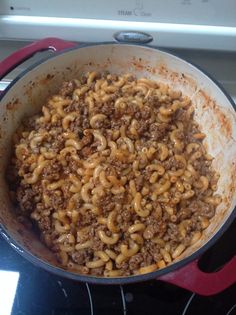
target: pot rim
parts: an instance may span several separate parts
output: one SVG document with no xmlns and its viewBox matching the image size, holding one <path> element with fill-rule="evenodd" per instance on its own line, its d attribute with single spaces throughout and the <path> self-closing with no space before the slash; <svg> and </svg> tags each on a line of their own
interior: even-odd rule
<svg viewBox="0 0 236 315">
<path fill-rule="evenodd" d="M 146 281 L 154 279 L 173 271 L 177 270 L 200 257 L 204 252 L 216 243 L 216 242 L 227 229 L 236 217 L 236 206 L 230 215 L 222 226 L 210 240 L 196 251 L 190 255 L 162 269 L 142 275 L 134 275 L 123 277 L 109 278 L 92 276 L 88 276 L 71 272 L 53 265 L 32 254 L 30 251 L 22 246 L 9 235 L 6 228 L 0 222 L 0 233 L 3 237 L 18 253 L 36 266 L 41 268 L 56 275 L 73 280 L 95 284 L 101 284 L 116 285 L 134 283 Z M 36 68 L 45 62 L 58 56 L 77 49 L 95 46 L 111 45 L 118 46 L 136 46 L 162 52 L 176 59 L 181 62 L 184 62 L 199 71 L 213 82 L 222 92 L 236 112 L 236 105 L 228 93 L 220 83 L 205 70 L 184 58 L 181 58 L 177 55 L 156 47 L 137 44 L 109 42 L 101 42 L 99 43 L 78 44 L 74 47 L 64 50 L 43 58 L 32 65 L 18 75 L 7 87 L 0 95 L 0 102 L 9 91 L 13 88 L 16 83 L 30 71 Z"/>
</svg>

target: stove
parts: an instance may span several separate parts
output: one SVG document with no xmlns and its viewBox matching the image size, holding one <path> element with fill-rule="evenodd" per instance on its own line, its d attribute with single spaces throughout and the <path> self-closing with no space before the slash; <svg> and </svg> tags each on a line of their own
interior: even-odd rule
<svg viewBox="0 0 236 315">
<path fill-rule="evenodd" d="M 10 301 L 12 304 L 12 315 L 102 315 L 110 314 L 116 315 L 152 315 L 156 314 L 165 315 L 195 315 L 204 314 L 225 315 L 236 315 L 236 284 L 219 294 L 213 296 L 207 297 L 200 296 L 175 286 L 156 280 L 144 283 L 116 286 L 93 285 L 85 283 L 81 283 L 58 277 L 36 267 L 19 255 L 0 236 L 0 251 L 1 255 L 0 264 L 0 293 L 0 315 L 10 315 L 10 313 L 4 313 L 4 301 Z M 210 272 L 215 270 L 221 266 L 236 253 L 236 246 L 235 237 L 236 223 L 235 221 L 218 242 L 209 250 L 204 254 L 200 260 L 201 269 Z M 15 290 L 6 292 L 6 281 L 1 281 L 4 273 L 8 280 L 8 287 L 15 287 Z M 12 272 L 14 272 L 15 277 L 12 277 Z M 11 297 L 8 296 L 11 291 Z"/>
<path fill-rule="evenodd" d="M 14 251 L 0 235 L 0 315 L 61 315 L 88 314 L 95 315 L 118 314 L 137 315 L 141 314 L 179 315 L 211 314 L 218 315 L 236 315 L 236 284 L 219 294 L 207 298 L 166 283 L 156 280 L 144 283 L 116 286 L 100 286 L 77 282 L 58 277 L 36 267 Z M 200 66 L 214 76 L 225 88 L 236 101 L 236 63 L 235 52 L 220 52 L 203 50 L 169 49 L 167 50 Z M 235 238 L 236 220 L 215 245 L 202 256 L 199 263 L 202 270 L 208 272 L 217 270 L 232 257 L 236 254 L 236 245 Z M 0 82 L 0 90 L 5 89 L 12 79 L 33 62 L 52 53 L 53 52 L 46 52 L 36 55 L 9 74 Z M 26 45 L 26 42 L 5 40 L 0 42 L 0 61 L 14 51 Z"/>
</svg>

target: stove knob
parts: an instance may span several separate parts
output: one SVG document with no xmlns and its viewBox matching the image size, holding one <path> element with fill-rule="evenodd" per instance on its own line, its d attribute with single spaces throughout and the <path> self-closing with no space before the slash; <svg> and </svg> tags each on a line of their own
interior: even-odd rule
<svg viewBox="0 0 236 315">
<path fill-rule="evenodd" d="M 114 34 L 114 39 L 119 42 L 128 43 L 134 43 L 145 44 L 150 42 L 153 41 L 153 37 L 149 34 L 143 32 L 135 31 L 121 31 Z"/>
</svg>

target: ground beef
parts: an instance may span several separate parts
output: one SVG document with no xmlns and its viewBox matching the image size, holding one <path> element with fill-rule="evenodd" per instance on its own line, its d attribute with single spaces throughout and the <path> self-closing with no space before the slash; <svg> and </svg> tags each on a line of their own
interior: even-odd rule
<svg viewBox="0 0 236 315">
<path fill-rule="evenodd" d="M 96 217 L 94 213 L 89 211 L 85 212 L 81 217 L 80 215 L 80 221 L 79 219 L 78 225 L 79 227 L 84 226 L 88 226 L 88 225 L 90 226 L 94 221 Z"/>
<path fill-rule="evenodd" d="M 79 136 L 83 134 L 83 130 L 86 129 L 90 128 L 90 124 L 88 114 L 86 113 L 84 113 L 78 117 L 73 121 L 70 124 L 70 130 L 74 132 L 77 136 Z"/>
<path fill-rule="evenodd" d="M 138 120 L 140 120 L 142 116 L 141 112 L 140 111 L 136 111 L 138 112 L 135 112 L 134 117 Z"/>
<path fill-rule="evenodd" d="M 84 122 L 83 121 L 80 115 L 78 113 L 78 117 L 76 117 L 73 121 L 69 123 L 69 127 L 70 131 L 74 132 L 76 135 L 80 135 L 83 131 L 83 127 L 80 125 Z"/>
<path fill-rule="evenodd" d="M 93 243 L 92 247 L 94 251 L 103 251 L 105 246 L 105 244 L 101 242 L 100 238 L 96 235 L 93 239 Z"/>
<path fill-rule="evenodd" d="M 129 164 L 116 159 L 112 157 L 111 156 L 110 161 L 111 165 L 114 167 L 118 175 L 120 176 L 121 172 L 125 169 L 127 169 L 128 166 L 129 168 Z"/>
<path fill-rule="evenodd" d="M 29 188 L 25 186 L 19 186 L 17 190 L 17 199 L 18 201 L 22 212 L 29 212 L 29 213 L 34 210 L 34 198 L 36 194 L 33 190 L 32 188 Z"/>
<path fill-rule="evenodd" d="M 103 210 L 104 213 L 107 213 L 113 210 L 115 206 L 115 203 L 110 200 L 111 201 L 104 204 L 101 205 L 103 206 L 101 206 Z"/>
<path fill-rule="evenodd" d="M 150 239 L 156 234 L 160 237 L 164 236 L 163 235 L 166 231 L 166 223 L 157 219 L 155 216 L 151 215 L 147 218 L 146 222 L 147 226 L 145 232 L 146 232 L 145 235 L 146 237 L 144 238 Z"/>
<path fill-rule="evenodd" d="M 115 203 L 113 197 L 114 196 L 110 193 L 107 193 L 105 196 L 101 197 L 98 204 L 99 208 L 101 208 L 104 214 L 107 213 L 108 213 L 114 209 L 115 207 Z"/>
<path fill-rule="evenodd" d="M 214 216 L 215 212 L 215 208 L 210 204 L 208 204 L 200 200 L 194 200 L 189 204 L 188 208 L 194 213 L 197 213 L 201 215 L 206 217 L 211 218 Z"/>
<path fill-rule="evenodd" d="M 153 108 L 159 108 L 161 105 L 161 103 L 159 99 L 159 96 L 155 95 L 150 95 L 149 97 L 148 95 L 147 101 L 146 103 Z"/>
<path fill-rule="evenodd" d="M 80 265 L 84 264 L 91 256 L 91 260 L 92 259 L 92 255 L 90 254 L 89 256 L 89 252 L 85 249 L 81 249 L 83 250 L 76 251 L 73 253 L 72 253 L 71 257 L 74 262 Z"/>
<path fill-rule="evenodd" d="M 150 265 L 154 263 L 154 259 L 152 254 L 150 253 L 148 248 L 145 246 L 143 246 L 140 251 L 143 257 L 143 263 L 142 261 L 140 267 L 142 267 Z"/>
<path fill-rule="evenodd" d="M 73 101 L 68 105 L 63 108 L 64 111 L 68 113 L 71 112 L 76 112 L 74 111 L 78 112 L 78 116 L 82 115 L 81 114 L 82 105 L 79 101 L 75 100 L 71 100 Z"/>
<path fill-rule="evenodd" d="M 60 171 L 61 173 L 62 167 L 60 163 L 59 163 L 55 160 L 50 160 L 47 165 L 43 168 L 42 175 L 42 177 L 44 177 L 48 179 L 49 180 L 54 181 L 59 180 L 60 176 Z"/>
<path fill-rule="evenodd" d="M 163 164 L 163 165 L 166 170 L 170 170 L 173 169 L 171 170 L 176 170 L 177 164 L 177 162 L 175 158 L 174 157 L 170 157 L 169 159 L 164 161 Z"/>
<path fill-rule="evenodd" d="M 151 241 L 146 241 L 145 246 L 146 247 L 148 252 L 152 257 L 155 262 L 159 261 L 161 258 L 159 245 L 156 244 Z"/>
<path fill-rule="evenodd" d="M 209 161 L 204 161 L 201 157 L 201 159 L 198 160 L 200 161 L 195 161 L 193 164 L 193 166 L 201 175 L 206 176 L 208 173 L 209 175 Z"/>
<path fill-rule="evenodd" d="M 113 104 L 105 103 L 101 108 L 101 113 L 106 115 L 107 116 L 112 116 L 114 112 L 114 106 Z"/>
<path fill-rule="evenodd" d="M 70 81 L 68 82 L 64 82 L 62 85 L 62 89 L 61 87 L 60 94 L 63 96 L 72 96 L 73 92 L 75 88 L 75 84 L 74 81 Z"/>
<path fill-rule="evenodd" d="M 130 258 L 129 263 L 129 269 L 133 271 L 138 269 L 138 267 L 139 269 L 141 264 L 144 260 L 143 255 L 140 253 L 139 253 L 135 255 Z"/>
<path fill-rule="evenodd" d="M 77 172 L 78 166 L 75 160 L 71 159 L 70 158 L 68 165 L 68 166 L 70 170 L 70 175 L 71 173 L 74 174 Z"/>
<path fill-rule="evenodd" d="M 71 174 L 72 170 L 74 170 L 74 166 L 73 162 L 75 161 L 71 160 L 68 156 L 68 159 L 66 156 L 67 165 L 63 167 L 63 172 L 66 176 L 67 175 Z M 66 188 L 62 190 L 66 190 L 70 188 L 70 187 L 63 187 Z M 69 183 L 64 184 L 67 186 Z M 71 184 L 69 185 L 71 186 Z"/>
<path fill-rule="evenodd" d="M 50 206 L 54 208 L 55 209 L 63 208 L 63 206 L 65 203 L 64 197 L 63 196 L 61 192 L 59 191 L 56 192 L 56 193 L 53 191 L 47 191 L 47 195 L 49 198 Z"/>
<path fill-rule="evenodd" d="M 148 130 L 148 123 L 147 125 L 144 121 L 140 121 L 139 125 L 139 129 L 138 127 L 137 131 L 140 136 L 145 135 Z M 141 119 L 137 118 L 135 118 L 139 120 Z"/>
<path fill-rule="evenodd" d="M 177 239 L 179 234 L 179 230 L 177 225 L 173 223 L 169 223 L 168 226 L 167 230 L 167 234 L 166 236 L 168 240 L 175 240 Z"/>
<path fill-rule="evenodd" d="M 100 225 L 97 223 L 92 223 L 94 224 L 90 224 L 89 227 L 87 234 L 87 240 L 93 240 L 93 242 L 92 247 L 93 251 L 100 251 L 104 250 L 105 244 L 102 242 L 101 241 L 98 234 L 99 231 L 105 231 L 109 237 L 111 235 L 107 232 L 106 227 L 105 225 Z M 81 243 L 83 243 L 82 241 Z"/>
<path fill-rule="evenodd" d="M 128 222 L 132 219 L 133 213 L 132 215 L 131 211 L 127 210 L 123 210 L 121 207 L 120 216 L 122 220 L 122 222 Z"/>
<path fill-rule="evenodd" d="M 96 129 L 100 129 L 105 131 L 106 129 L 110 129 L 111 125 L 111 121 L 109 119 L 106 119 L 102 120 L 97 121 L 97 123 L 95 125 Z"/>
<path fill-rule="evenodd" d="M 88 129 L 90 127 L 90 123 L 88 118 L 87 120 L 86 116 L 85 118 L 82 118 L 82 128 L 84 129 Z"/>
<path fill-rule="evenodd" d="M 41 230 L 46 231 L 47 231 L 51 229 L 51 222 L 50 218 L 46 216 L 46 217 L 39 218 L 41 219 L 38 221 L 38 225 Z"/>
<path fill-rule="evenodd" d="M 148 119 L 150 117 L 151 113 L 151 108 L 148 106 L 144 106 L 144 108 L 143 108 L 141 113 L 142 119 Z"/>
<path fill-rule="evenodd" d="M 80 144 L 81 142 L 81 146 L 84 146 L 82 147 L 89 145 L 93 142 L 93 135 L 91 133 L 87 133 L 84 137 L 83 135 L 83 139 L 82 137 Z"/>
<path fill-rule="evenodd" d="M 63 141 L 59 139 L 55 139 L 52 144 L 52 151 L 55 152 L 60 152 L 64 147 L 64 141 Z"/>
<path fill-rule="evenodd" d="M 134 215 L 130 210 L 125 210 L 122 208 L 121 208 L 117 217 L 116 220 L 120 227 L 120 230 L 123 232 L 127 232 L 128 229 L 131 224 L 132 221 L 131 220 L 133 219 Z"/>
<path fill-rule="evenodd" d="M 82 158 L 86 158 L 85 159 L 89 157 L 92 153 L 94 153 L 95 150 L 91 147 L 90 146 L 85 146 L 80 152 L 80 156 L 81 154 Z"/>
<path fill-rule="evenodd" d="M 114 195 L 112 199 L 114 202 L 115 203 L 119 204 L 121 205 L 126 203 L 127 197 L 124 193 L 121 193 Z"/>
<path fill-rule="evenodd" d="M 204 203 L 203 204 L 200 210 L 200 215 L 204 216 L 208 218 L 212 218 L 215 214 L 215 209 L 213 205 L 212 204 Z"/>
<path fill-rule="evenodd" d="M 179 212 L 178 210 L 177 216 L 180 221 L 190 218 L 192 215 L 192 213 L 191 208 L 181 208 Z"/>
<path fill-rule="evenodd" d="M 166 135 L 167 133 L 170 129 L 170 125 L 169 125 L 165 123 L 160 124 L 154 123 L 152 124 L 151 124 L 149 128 L 150 136 L 151 136 L 153 140 L 158 141 L 162 140 Z"/>
</svg>

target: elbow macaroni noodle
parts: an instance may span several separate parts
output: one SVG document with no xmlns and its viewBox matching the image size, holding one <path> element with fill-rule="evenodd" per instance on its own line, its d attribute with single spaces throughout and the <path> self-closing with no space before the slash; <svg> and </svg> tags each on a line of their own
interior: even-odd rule
<svg viewBox="0 0 236 315">
<path fill-rule="evenodd" d="M 109 277 L 117 277 L 152 272 L 174 262 L 190 246 L 199 241 L 204 231 L 210 224 L 216 208 L 221 202 L 221 197 L 215 193 L 219 177 L 211 167 L 212 158 L 206 151 L 202 143 L 206 135 L 202 133 L 193 118 L 194 110 L 190 100 L 180 92 L 171 90 L 167 85 L 144 78 L 137 79 L 129 74 L 119 76 L 92 72 L 85 76 L 65 84 L 57 95 L 52 96 L 42 108 L 42 113 L 31 119 L 31 123 L 21 126 L 14 137 L 15 153 L 11 163 L 14 171 L 14 186 L 21 213 L 36 221 L 46 245 L 55 252 L 63 268 L 86 274 Z"/>
</svg>

